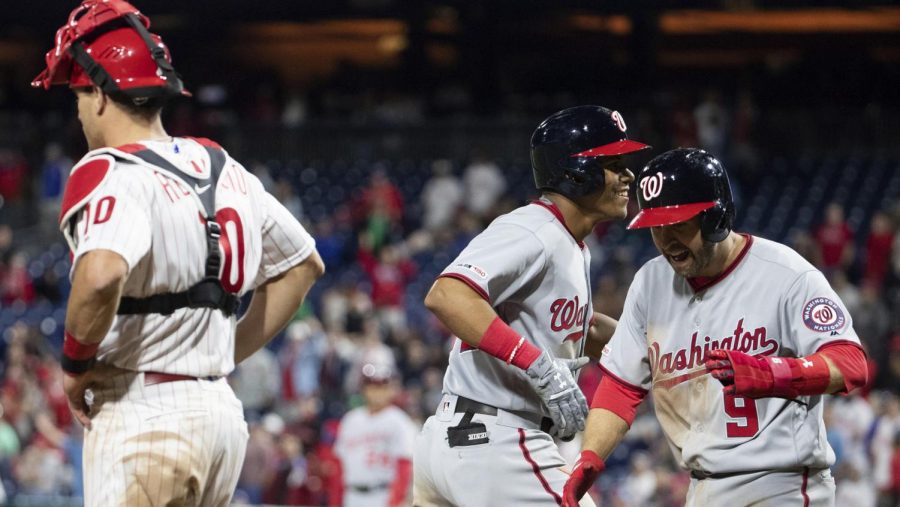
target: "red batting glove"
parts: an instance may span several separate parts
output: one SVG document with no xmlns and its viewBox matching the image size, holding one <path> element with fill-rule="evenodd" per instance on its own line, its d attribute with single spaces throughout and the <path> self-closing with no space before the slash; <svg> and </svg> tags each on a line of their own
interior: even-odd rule
<svg viewBox="0 0 900 507">
<path fill-rule="evenodd" d="M 716 349 L 709 351 L 705 365 L 707 371 L 724 385 L 723 391 L 727 394 L 757 398 L 784 395 L 788 396 L 792 393 L 776 393 L 775 379 L 770 362 L 781 358 L 760 357 L 752 356 L 742 352 L 730 350 Z"/>
<path fill-rule="evenodd" d="M 586 450 L 581 453 L 580 457 L 564 487 L 563 496 L 563 505 L 566 507 L 578 507 L 580 500 L 593 484 L 598 476 L 605 470 L 605 463 L 594 451 Z"/>
</svg>

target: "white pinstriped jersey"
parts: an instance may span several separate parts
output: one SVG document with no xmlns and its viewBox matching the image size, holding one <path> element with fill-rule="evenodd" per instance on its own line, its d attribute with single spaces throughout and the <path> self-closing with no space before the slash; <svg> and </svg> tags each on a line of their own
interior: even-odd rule
<svg viewBox="0 0 900 507">
<path fill-rule="evenodd" d="M 850 315 L 821 272 L 788 247 L 759 237 L 745 236 L 749 239 L 740 257 L 724 275 L 695 290 L 660 257 L 651 260 L 638 271 L 628 293 L 623 313 L 613 336 L 602 355 L 601 366 L 621 380 L 653 393 L 656 414 L 677 460 L 687 468 L 701 472 L 724 473 L 795 469 L 802 467 L 823 468 L 833 464 L 835 457 L 825 437 L 822 396 L 802 396 L 793 400 L 778 398 L 755 399 L 723 395 L 721 383 L 706 373 L 704 362 L 707 351 L 714 348 L 733 349 L 752 355 L 803 357 L 813 354 L 831 342 L 859 343 Z"/>
<path fill-rule="evenodd" d="M 589 281 L 590 254 L 588 248 L 575 239 L 567 228 L 559 211 L 550 201 L 543 199 L 517 209 L 496 219 L 463 250 L 440 276 L 462 280 L 488 301 L 503 321 L 532 344 L 558 358 L 573 358 L 580 355 L 584 345 L 584 337 L 593 311 Z M 457 340 L 451 352 L 443 386 L 444 392 L 465 397 L 506 410 L 546 414 L 540 399 L 528 382 L 525 372 Z"/>
<path fill-rule="evenodd" d="M 343 480 L 347 486 L 373 486 L 391 483 L 395 479 L 397 460 L 402 459 L 412 460 L 414 441 L 418 430 L 408 415 L 401 409 L 395 406 L 389 406 L 373 414 L 364 406 L 353 409 L 343 416 L 335 443 L 335 452 L 341 461 Z"/>
<path fill-rule="evenodd" d="M 67 194 L 77 194 L 79 201 L 64 203 L 62 228 L 73 252 L 73 271 L 80 257 L 93 249 L 113 250 L 126 260 L 129 270 L 122 296 L 139 297 L 186 290 L 204 276 L 207 245 L 203 208 L 197 193 L 209 191 L 206 184 L 189 188 L 183 181 L 130 154 L 139 149 L 148 148 L 194 178 L 209 179 L 211 159 L 203 144 L 218 147 L 209 141 L 175 137 L 169 141 L 146 141 L 119 149 L 103 148 L 88 153 L 73 169 L 69 185 L 81 185 L 86 188 L 67 189 Z M 239 296 L 305 260 L 314 250 L 314 240 L 288 211 L 262 188 L 261 182 L 228 155 L 216 189 L 216 219 L 222 227 L 220 245 L 223 287 Z M 153 314 L 116 316 L 109 334 L 102 340 L 97 359 L 124 369 L 201 376 L 226 376 L 233 368 L 235 319 L 218 310 L 181 308 L 170 315 Z"/>
</svg>

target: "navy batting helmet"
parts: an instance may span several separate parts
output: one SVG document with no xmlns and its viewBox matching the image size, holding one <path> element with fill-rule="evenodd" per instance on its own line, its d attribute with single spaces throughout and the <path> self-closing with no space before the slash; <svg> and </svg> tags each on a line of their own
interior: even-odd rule
<svg viewBox="0 0 900 507">
<path fill-rule="evenodd" d="M 598 106 L 577 106 L 560 111 L 545 119 L 535 130 L 531 139 L 531 159 L 536 188 L 540 190 L 550 190 L 569 197 L 579 197 L 603 188 L 604 184 L 603 157 L 622 155 L 650 148 L 647 144 L 627 139 L 626 125 L 620 113 Z"/>
<path fill-rule="evenodd" d="M 735 212 L 728 176 L 719 160 L 704 150 L 695 148 L 678 148 L 664 153 L 654 158 L 642 169 L 637 178 L 638 185 L 637 194 L 640 211 L 629 225 L 629 229 L 670 225 L 688 220 L 697 215 L 701 215 L 701 235 L 706 241 L 717 242 L 724 240 L 732 229 Z"/>
</svg>

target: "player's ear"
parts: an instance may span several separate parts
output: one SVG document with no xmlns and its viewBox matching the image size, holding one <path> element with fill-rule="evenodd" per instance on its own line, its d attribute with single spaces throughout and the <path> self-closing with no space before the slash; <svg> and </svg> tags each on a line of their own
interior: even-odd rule
<svg viewBox="0 0 900 507">
<path fill-rule="evenodd" d="M 109 96 L 104 93 L 99 87 L 94 86 L 93 89 L 94 93 L 97 93 L 97 100 L 95 103 L 95 112 L 98 116 L 103 114 L 109 105 Z"/>
</svg>

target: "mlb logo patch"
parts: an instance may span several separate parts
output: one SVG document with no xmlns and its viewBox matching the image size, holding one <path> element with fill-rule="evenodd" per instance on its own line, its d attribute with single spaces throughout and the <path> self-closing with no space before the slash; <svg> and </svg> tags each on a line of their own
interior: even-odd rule
<svg viewBox="0 0 900 507">
<path fill-rule="evenodd" d="M 846 319 L 840 307 L 834 301 L 820 296 L 809 301 L 804 307 L 802 314 L 803 321 L 807 328 L 817 332 L 834 332 L 840 330 L 846 324 Z"/>
<path fill-rule="evenodd" d="M 482 279 L 486 279 L 487 275 L 486 271 L 479 267 L 471 264 L 465 263 L 460 263 L 456 266 L 462 267 L 466 269 L 475 274 Z"/>
</svg>

